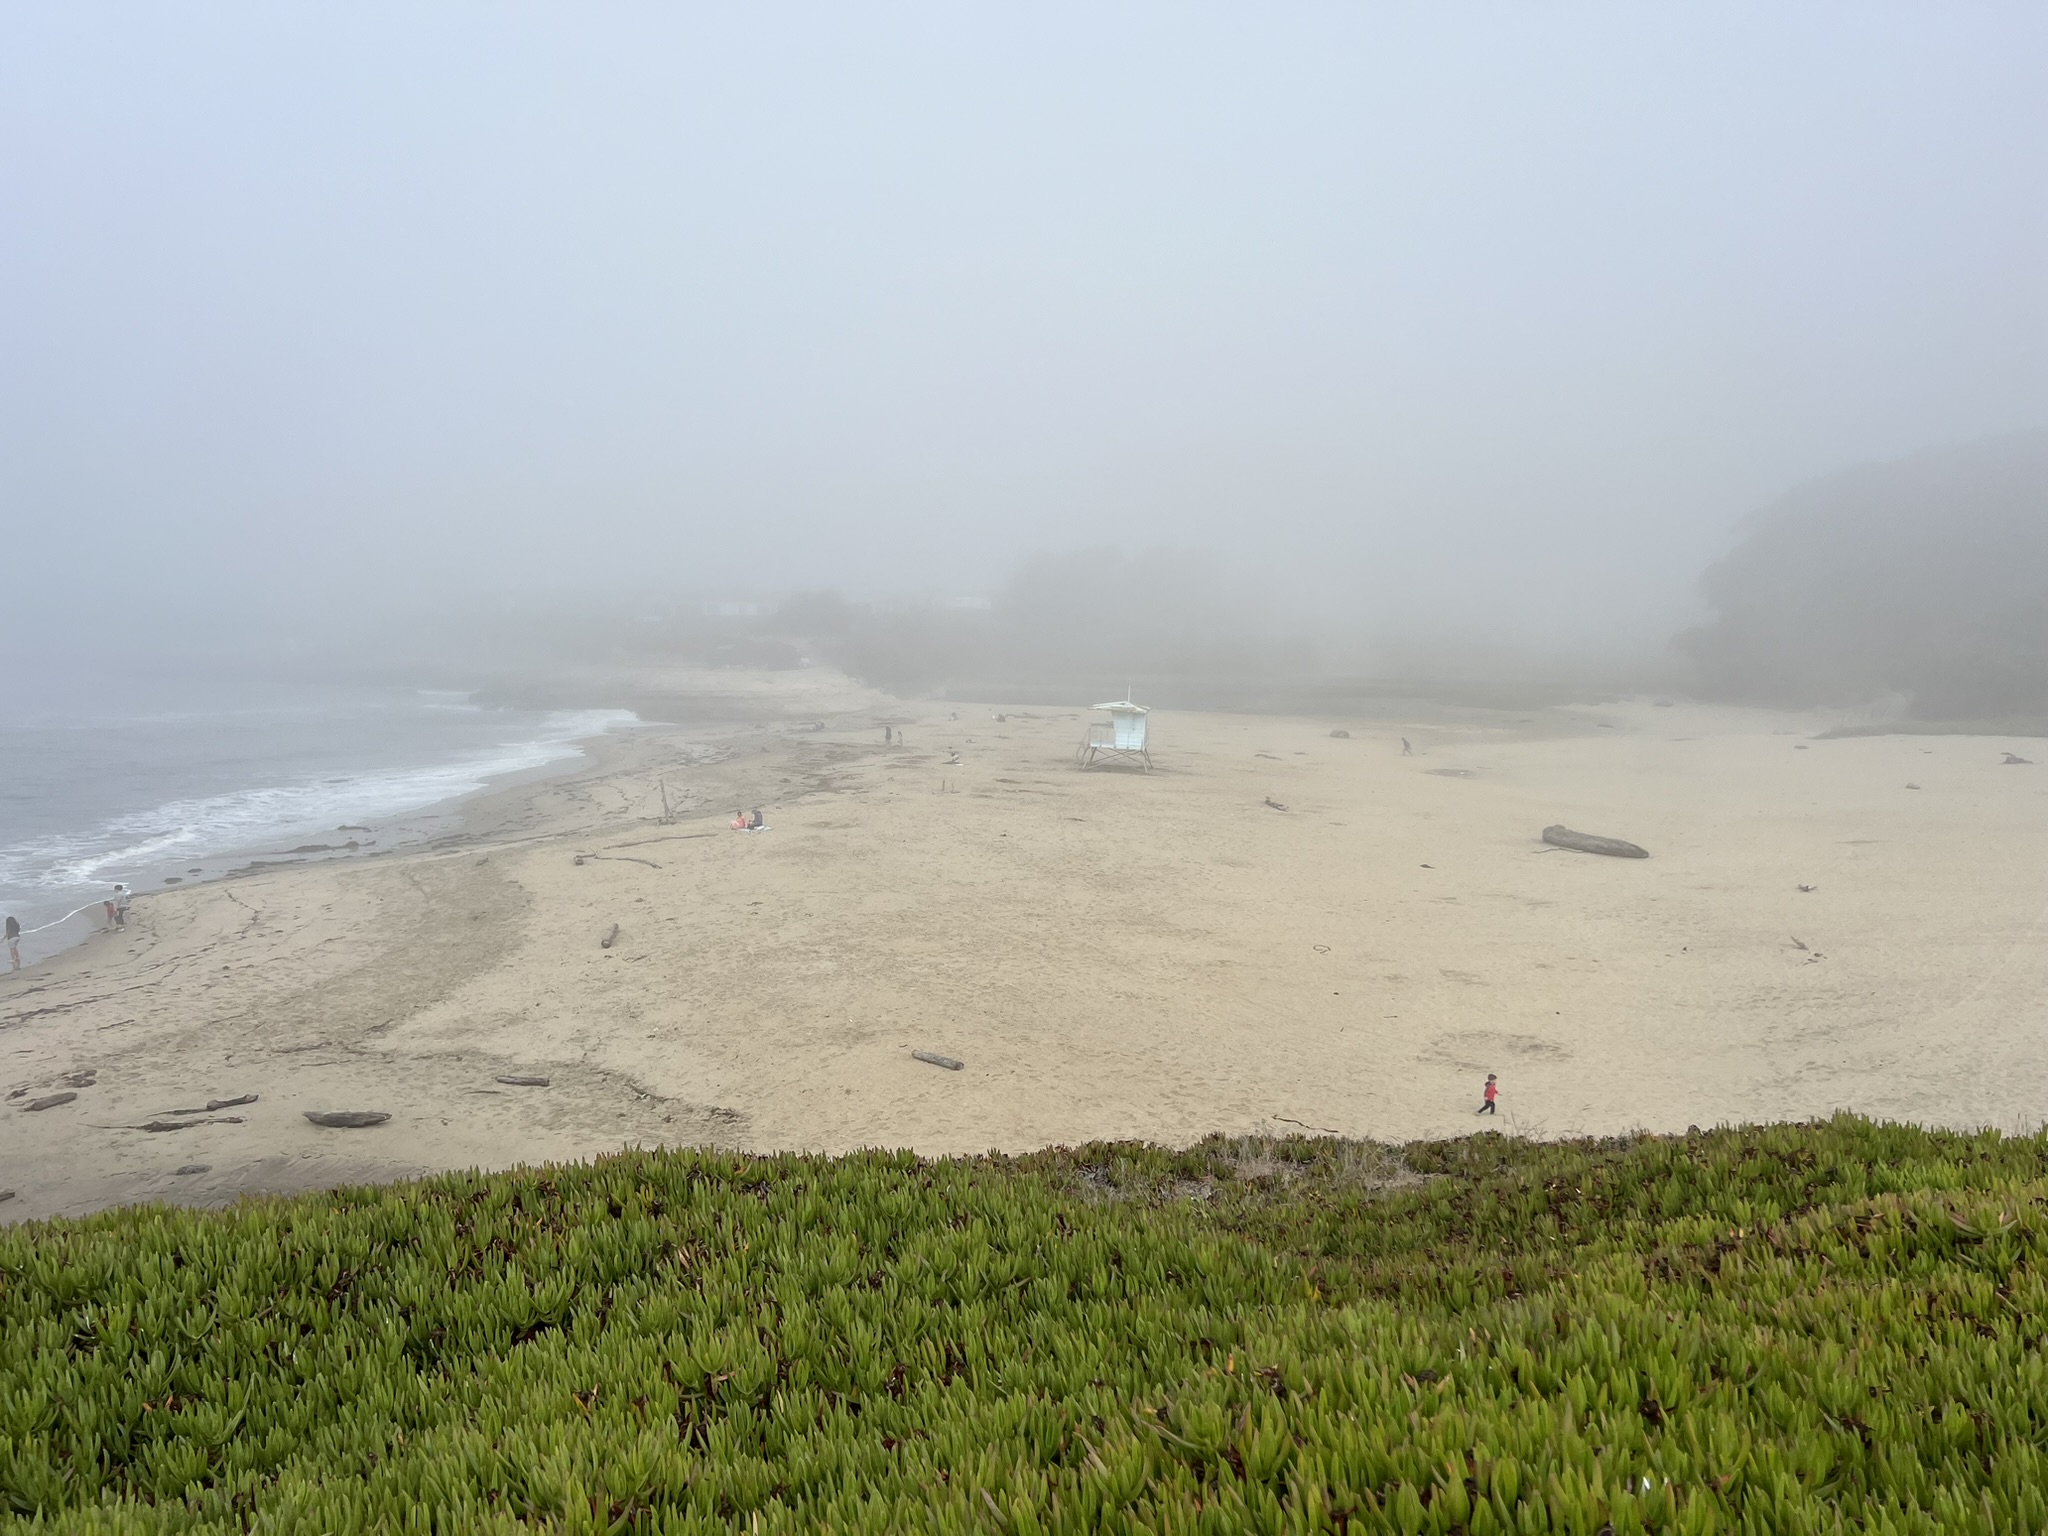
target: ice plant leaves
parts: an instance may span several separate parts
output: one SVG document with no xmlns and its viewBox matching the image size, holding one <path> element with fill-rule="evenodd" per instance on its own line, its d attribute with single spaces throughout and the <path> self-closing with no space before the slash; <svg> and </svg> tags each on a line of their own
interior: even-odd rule
<svg viewBox="0 0 2048 1536">
<path fill-rule="evenodd" d="M 1028 1158 L 935 1162 L 881 1153 L 834 1159 L 672 1152 L 191 1211 L 149 1207 L 0 1230 L 0 1501 L 59 1530 L 407 1529 L 429 1512 L 447 1530 L 952 1531 L 1996 1531 L 2045 1529 L 2048 1155 L 2042 1139 L 1924 1132 L 1845 1120 L 1682 1137 L 1532 1146 L 1492 1136 L 1390 1149 L 1328 1139 L 1081 1148 Z"/>
</svg>

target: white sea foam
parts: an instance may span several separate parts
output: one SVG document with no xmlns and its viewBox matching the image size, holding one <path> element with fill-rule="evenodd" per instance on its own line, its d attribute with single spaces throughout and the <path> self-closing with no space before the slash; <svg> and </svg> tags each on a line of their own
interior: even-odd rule
<svg viewBox="0 0 2048 1536">
<path fill-rule="evenodd" d="M 561 711 L 547 716 L 533 737 L 478 750 L 433 765 L 304 780 L 168 802 L 147 810 L 113 817 L 87 831 L 40 836 L 0 847 L 0 887 L 50 893 L 100 885 L 143 867 L 245 850 L 334 831 L 341 823 L 373 823 L 475 792 L 497 777 L 535 769 L 580 754 L 579 741 L 638 721 L 629 710 Z"/>
</svg>

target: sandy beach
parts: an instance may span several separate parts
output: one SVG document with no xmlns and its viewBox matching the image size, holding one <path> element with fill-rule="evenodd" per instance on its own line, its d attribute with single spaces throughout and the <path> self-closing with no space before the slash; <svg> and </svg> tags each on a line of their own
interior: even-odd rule
<svg viewBox="0 0 2048 1536">
<path fill-rule="evenodd" d="M 2048 767 L 2002 762 L 2039 744 L 1982 737 L 1815 738 L 1823 718 L 1651 703 L 1384 720 L 1158 712 L 1152 774 L 1075 766 L 1085 711 L 895 701 L 812 682 L 763 681 L 754 724 L 655 729 L 598 744 L 582 772 L 482 798 L 457 835 L 410 854 L 275 868 L 138 900 L 130 926 L 0 983 L 0 1221 L 75 1213 L 135 1200 L 225 1201 L 242 1192 L 589 1156 L 630 1144 L 707 1143 L 758 1150 L 901 1146 L 936 1155 L 1127 1137 L 1180 1143 L 1210 1133 L 1313 1131 L 1392 1139 L 1469 1133 L 1485 1072 L 1501 1076 L 1500 1129 L 1550 1136 L 1859 1113 L 1955 1126 L 2036 1127 L 2048 1044 Z M 1647 861 L 1547 849 L 1540 829 L 1555 822 L 1644 844 Z M 385 1111 L 373 1129 L 320 1129 L 304 1110 Z M 769 831 L 729 831 L 738 805 L 764 809 Z M 960 1059 L 958 1072 L 914 1060 L 915 1049 Z"/>
</svg>

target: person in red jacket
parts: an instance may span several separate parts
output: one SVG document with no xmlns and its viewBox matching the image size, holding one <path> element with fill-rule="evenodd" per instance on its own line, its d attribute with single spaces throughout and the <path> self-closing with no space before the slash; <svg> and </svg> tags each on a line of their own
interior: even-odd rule
<svg viewBox="0 0 2048 1536">
<path fill-rule="evenodd" d="M 1482 1104 L 1475 1114 L 1497 1114 L 1497 1105 L 1498 1091 L 1496 1074 L 1488 1073 L 1485 1081 Z"/>
</svg>

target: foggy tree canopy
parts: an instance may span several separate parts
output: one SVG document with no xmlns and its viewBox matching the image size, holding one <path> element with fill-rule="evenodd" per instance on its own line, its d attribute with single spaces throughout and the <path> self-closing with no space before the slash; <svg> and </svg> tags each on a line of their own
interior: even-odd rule
<svg viewBox="0 0 2048 1536">
<path fill-rule="evenodd" d="M 1056 679 L 1098 690 L 1120 689 L 1138 679 L 1296 674 L 1311 664 L 1308 642 L 1271 616 L 1274 606 L 1207 556 L 1168 549 L 1137 551 L 1097 547 L 1035 556 L 1014 570 L 984 609 L 909 603 L 854 605 L 833 593 L 805 594 L 784 603 L 770 625 L 807 638 L 813 647 L 873 684 L 899 688 L 1035 683 Z"/>
<path fill-rule="evenodd" d="M 2048 433 L 2002 437 L 1859 469 L 1808 484 L 1751 518 L 1732 553 L 1707 574 L 1704 590 L 1718 617 L 1680 640 L 1710 694 L 1774 705 L 1843 705 L 1901 696 L 1911 713 L 1927 719 L 1965 719 L 2048 712 Z"/>
</svg>

